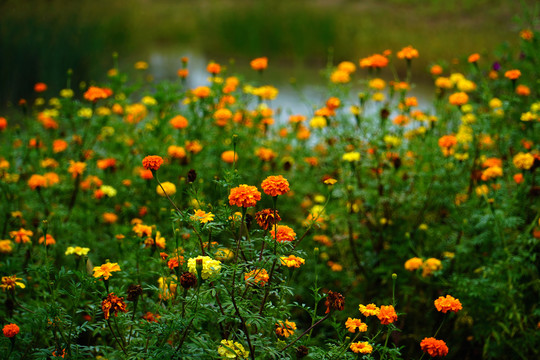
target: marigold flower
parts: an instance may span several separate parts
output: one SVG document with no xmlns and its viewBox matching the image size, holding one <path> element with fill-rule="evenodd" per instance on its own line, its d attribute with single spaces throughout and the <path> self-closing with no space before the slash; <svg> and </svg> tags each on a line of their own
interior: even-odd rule
<svg viewBox="0 0 540 360">
<path fill-rule="evenodd" d="M 177 72 L 177 76 L 183 79 L 187 78 L 187 77 L 189 74 L 189 70 L 187 69 L 179 69 Z"/>
<path fill-rule="evenodd" d="M 13 249 L 12 246 L 12 241 L 10 240 L 0 240 L 0 253 L 5 254 L 11 253 Z"/>
<path fill-rule="evenodd" d="M 132 229 L 136 234 L 139 237 L 151 237 L 153 230 L 151 226 L 146 225 L 139 223 L 138 223 L 134 225 Z"/>
<path fill-rule="evenodd" d="M 528 86 L 520 84 L 520 85 L 517 86 L 515 90 L 516 94 L 522 96 L 529 96 L 531 92 L 530 88 Z"/>
<path fill-rule="evenodd" d="M 249 356 L 249 351 L 246 351 L 243 346 L 239 343 L 231 340 L 225 340 L 225 339 L 221 341 L 221 345 L 218 348 L 218 352 L 219 356 L 223 359 L 247 359 Z"/>
<path fill-rule="evenodd" d="M 277 153 L 272 150 L 273 149 L 262 147 L 261 147 L 256 150 L 255 155 L 262 161 L 269 162 L 273 160 L 277 157 Z"/>
<path fill-rule="evenodd" d="M 209 96 L 211 92 L 210 88 L 209 88 L 205 86 L 200 86 L 196 88 L 191 90 L 192 94 L 197 97 L 201 99 Z"/>
<path fill-rule="evenodd" d="M 45 242 L 46 247 L 47 246 L 56 244 L 56 240 L 51 236 L 53 235 L 47 234 L 46 237 L 46 242 L 45 239 L 43 236 L 41 236 L 38 241 L 40 245 L 41 244 Z"/>
<path fill-rule="evenodd" d="M 438 311 L 445 313 L 449 311 L 455 312 L 456 313 L 460 310 L 462 309 L 462 305 L 460 301 L 457 299 L 449 295 L 446 295 L 446 297 L 439 297 L 436 301 L 435 299 L 434 304 Z"/>
<path fill-rule="evenodd" d="M 11 323 L 13 324 L 8 324 L 3 327 L 3 335 L 8 338 L 12 338 L 18 334 L 20 330 L 19 326 L 15 324 Z"/>
<path fill-rule="evenodd" d="M 208 256 L 199 256 L 195 258 L 190 258 L 188 261 L 188 270 L 195 275 L 197 275 L 197 270 L 196 266 L 197 260 L 202 260 L 202 265 L 201 276 L 203 280 L 212 279 L 216 278 L 219 274 L 221 269 L 221 262 L 213 259 Z"/>
<path fill-rule="evenodd" d="M 524 178 L 523 174 L 522 173 L 518 173 L 514 175 L 513 178 L 516 184 L 519 184 L 523 182 Z M 1 249 L 0 251 L 1 253 Z"/>
<path fill-rule="evenodd" d="M 367 330 L 367 324 L 364 323 L 359 319 L 348 317 L 348 318 L 345 324 L 346 328 L 347 327 L 348 332 L 355 333 L 357 328 L 359 332 L 366 332 Z"/>
<path fill-rule="evenodd" d="M 219 74 L 221 71 L 221 66 L 218 64 L 214 62 L 212 62 L 207 65 L 207 71 L 212 74 L 215 75 Z"/>
<path fill-rule="evenodd" d="M 20 228 L 19 230 L 10 232 L 10 237 L 14 238 L 15 243 L 26 243 L 31 242 L 30 237 L 33 236 L 33 232 L 30 230 L 25 230 L 24 228 Z"/>
<path fill-rule="evenodd" d="M 38 92 L 43 92 L 47 90 L 47 86 L 46 84 L 42 82 L 39 82 L 34 85 L 34 91 L 40 93 Z"/>
<path fill-rule="evenodd" d="M 116 296 L 114 293 L 110 293 L 102 302 L 102 309 L 104 316 L 104 318 L 108 320 L 112 311 L 116 317 L 119 311 L 127 313 L 127 306 L 123 299 L 125 298 Z"/>
<path fill-rule="evenodd" d="M 352 351 L 356 353 L 369 354 L 372 352 L 373 348 L 368 342 L 354 342 L 356 343 L 351 343 L 350 348 Z"/>
<path fill-rule="evenodd" d="M 468 62 L 471 63 L 475 63 L 480 59 L 480 55 L 477 53 L 473 53 L 475 54 L 471 54 L 468 58 Z"/>
<path fill-rule="evenodd" d="M 342 311 L 344 308 L 345 303 L 345 299 L 343 295 L 339 293 L 329 290 L 325 301 L 325 305 L 327 308 L 325 312 L 329 314 L 330 310 L 335 310 Z"/>
<path fill-rule="evenodd" d="M 42 175 L 37 174 L 33 174 L 29 179 L 28 182 L 28 186 L 33 190 L 35 190 L 41 188 L 47 187 L 47 182 L 46 178 Z"/>
<path fill-rule="evenodd" d="M 509 70 L 505 72 L 504 76 L 509 79 L 512 80 L 517 80 L 521 75 L 521 71 L 516 69 L 512 69 L 514 70 Z"/>
<path fill-rule="evenodd" d="M 286 194 L 290 190 L 288 181 L 281 175 L 276 176 L 270 176 L 265 179 L 261 184 L 261 188 L 263 189 L 264 193 L 268 195 L 273 197 Z"/>
<path fill-rule="evenodd" d="M 524 170 L 528 170 L 533 166 L 535 159 L 536 158 L 532 155 L 533 154 L 520 152 L 513 157 L 513 163 L 516 168 Z"/>
<path fill-rule="evenodd" d="M 182 255 L 178 255 L 174 257 L 169 259 L 167 263 L 167 265 L 171 270 L 184 264 L 184 258 Z"/>
<path fill-rule="evenodd" d="M 431 67 L 430 72 L 432 75 L 437 76 L 443 73 L 443 69 L 440 65 L 436 64 Z"/>
<path fill-rule="evenodd" d="M 446 356 L 448 353 L 448 348 L 446 344 L 443 340 L 438 340 L 432 337 L 428 338 L 424 338 L 421 342 L 420 345 L 423 351 L 428 353 L 432 357 L 441 356 Z"/>
<path fill-rule="evenodd" d="M 406 270 L 410 271 L 414 271 L 422 267 L 423 261 L 422 259 L 417 257 L 413 257 L 405 262 L 404 266 Z"/>
<path fill-rule="evenodd" d="M 91 249 L 83 247 L 77 246 L 75 247 L 68 247 L 65 253 L 65 255 L 69 255 L 74 254 L 78 256 L 83 256 L 87 255 L 90 250 Z"/>
<path fill-rule="evenodd" d="M 92 102 L 96 102 L 101 99 L 105 99 L 112 95 L 112 91 L 109 89 L 105 88 L 101 88 L 94 86 L 90 86 L 87 91 L 83 95 L 85 99 Z"/>
<path fill-rule="evenodd" d="M 343 161 L 352 162 L 356 162 L 360 160 L 360 153 L 358 152 L 348 152 L 344 154 L 343 153 L 342 159 Z"/>
<path fill-rule="evenodd" d="M 97 160 L 97 167 L 102 170 L 105 170 L 112 167 L 113 171 L 116 166 L 116 159 L 112 158 L 107 158 L 103 159 Z"/>
<path fill-rule="evenodd" d="M 261 200 L 261 194 L 255 186 L 251 186 L 243 184 L 231 189 L 229 197 L 229 205 L 235 205 L 239 207 L 252 207 L 256 205 L 257 201 Z"/>
<path fill-rule="evenodd" d="M 390 324 L 396 321 L 398 317 L 392 304 L 387 306 L 384 305 L 380 307 L 380 310 L 377 316 L 381 322 L 381 324 L 386 325 Z"/>
<path fill-rule="evenodd" d="M 93 272 L 93 277 L 98 278 L 102 276 L 103 276 L 104 280 L 108 280 L 111 275 L 112 277 L 112 272 L 121 271 L 120 266 L 116 263 L 111 263 L 107 262 L 107 263 L 100 265 L 102 266 L 94 267 Z"/>
<path fill-rule="evenodd" d="M 365 305 L 361 304 L 359 306 L 359 310 L 362 314 L 363 315 L 367 317 L 372 316 L 376 316 L 380 313 L 380 309 L 376 305 L 372 303 L 372 304 Z"/>
<path fill-rule="evenodd" d="M 354 63 L 349 61 L 342 61 L 342 62 L 338 64 L 337 69 L 341 71 L 343 71 L 350 74 L 356 71 L 356 67 Z"/>
<path fill-rule="evenodd" d="M 255 269 L 249 272 L 244 274 L 244 279 L 247 285 L 252 285 L 250 286 L 256 285 L 263 286 L 267 284 L 269 279 L 269 275 L 266 270 L 267 269 L 262 268 L 264 269 Z"/>
<path fill-rule="evenodd" d="M 158 230 L 156 233 L 155 239 L 150 237 L 146 238 L 144 242 L 146 248 L 150 247 L 155 246 L 159 248 L 164 249 L 166 248 L 166 242 L 165 238 L 161 236 L 161 234 Z"/>
<path fill-rule="evenodd" d="M 197 277 L 193 274 L 190 272 L 184 272 L 180 277 L 180 282 L 181 286 L 185 289 L 194 288 L 197 284 Z"/>
<path fill-rule="evenodd" d="M 176 189 L 176 185 L 170 182 L 161 182 L 161 186 L 158 184 L 156 188 L 156 191 L 159 196 L 165 197 L 167 193 L 167 195 L 171 196 L 175 194 L 177 190 Z"/>
<path fill-rule="evenodd" d="M 449 97 L 449 103 L 453 105 L 459 106 L 463 105 L 467 103 L 469 98 L 467 94 L 464 92 L 456 92 L 458 93 L 451 94 Z"/>
<path fill-rule="evenodd" d="M 296 234 L 293 230 L 293 229 L 288 226 L 284 225 L 278 225 L 277 228 L 277 237 L 276 237 L 274 227 L 270 232 L 272 238 L 281 243 L 284 242 L 290 242 L 295 240 Z"/>
<path fill-rule="evenodd" d="M 265 230 L 267 230 L 269 226 L 271 227 L 273 226 L 280 221 L 281 221 L 281 216 L 280 218 L 279 213 L 276 209 L 275 215 L 275 219 L 274 217 L 274 213 L 273 209 L 265 209 L 260 211 L 255 214 L 255 219 L 258 225 Z"/>
<path fill-rule="evenodd" d="M 327 235 L 314 235 L 313 238 L 313 240 L 323 245 L 328 247 L 332 247 L 333 245 L 333 243 Z"/>
<path fill-rule="evenodd" d="M 238 153 L 232 150 L 226 150 L 228 151 L 224 151 L 221 155 L 221 158 L 224 162 L 232 164 L 233 162 L 237 162 L 238 160 Z"/>
<path fill-rule="evenodd" d="M 432 275 L 433 272 L 442 269 L 442 265 L 441 261 L 435 258 L 429 258 L 423 263 L 422 268 L 422 276 L 425 277 Z"/>
<path fill-rule="evenodd" d="M 294 333 L 297 328 L 295 323 L 287 320 L 286 319 L 284 323 L 283 321 L 279 321 L 275 324 L 276 326 L 276 330 L 275 328 L 276 335 L 281 336 L 287 338 Z"/>
<path fill-rule="evenodd" d="M 337 69 L 339 70 L 337 70 L 333 71 L 330 76 L 330 81 L 335 84 L 345 84 L 349 82 L 350 82 L 351 78 L 350 77 L 350 73 L 346 71 Z"/>
<path fill-rule="evenodd" d="M 195 210 L 193 215 L 191 215 L 190 219 L 193 220 L 198 221 L 203 224 L 206 223 L 210 222 L 214 220 L 215 215 L 210 212 L 206 212 L 202 210 Z"/>
<path fill-rule="evenodd" d="M 142 164 L 145 169 L 157 171 L 163 163 L 163 158 L 159 156 L 155 155 L 149 155 L 151 156 L 147 156 L 142 160 Z"/>
<path fill-rule="evenodd" d="M 22 278 L 18 278 L 15 274 L 11 276 L 3 276 L 1 280 L 0 289 L 1 287 L 4 291 L 8 290 L 13 291 L 17 286 L 24 289 L 26 287 L 24 283 L 17 281 L 18 280 L 22 280 Z"/>
<path fill-rule="evenodd" d="M 503 176 L 503 171 L 501 167 L 497 166 L 493 166 L 486 169 L 482 172 L 481 178 L 483 181 L 487 181 L 494 178 Z"/>
<path fill-rule="evenodd" d="M 176 276 L 174 275 L 170 278 L 160 277 L 158 280 L 158 286 L 160 289 L 159 298 L 165 300 L 167 300 L 176 295 L 177 288 L 177 284 L 170 279 L 172 279 L 176 280 Z"/>
<path fill-rule="evenodd" d="M 52 144 L 53 150 L 53 152 L 56 153 L 62 152 L 67 149 L 68 145 L 68 144 L 65 140 L 61 139 L 57 139 L 53 141 L 53 146 Z"/>
<path fill-rule="evenodd" d="M 305 259 L 293 255 L 289 255 L 288 257 L 283 256 L 280 258 L 281 262 L 281 264 L 286 266 L 290 268 L 295 267 L 293 268 L 298 268 L 302 265 L 305 264 Z"/>
<path fill-rule="evenodd" d="M 527 41 L 531 41 L 534 37 L 534 33 L 529 29 L 522 29 L 519 34 L 522 39 Z"/>
<path fill-rule="evenodd" d="M 407 46 L 397 53 L 397 57 L 400 59 L 405 59 L 410 60 L 414 58 L 418 58 L 419 56 L 419 52 L 411 46 Z"/>
<path fill-rule="evenodd" d="M 253 59 L 250 63 L 251 68 L 254 70 L 258 71 L 262 71 L 266 69 L 268 65 L 268 58 L 266 57 L 261 57 L 259 58 Z"/>
<path fill-rule="evenodd" d="M 83 162 L 76 162 L 72 160 L 70 160 L 70 165 L 68 169 L 68 172 L 73 176 L 71 177 L 75 179 L 78 176 L 82 175 L 86 168 L 87 164 Z"/>
</svg>

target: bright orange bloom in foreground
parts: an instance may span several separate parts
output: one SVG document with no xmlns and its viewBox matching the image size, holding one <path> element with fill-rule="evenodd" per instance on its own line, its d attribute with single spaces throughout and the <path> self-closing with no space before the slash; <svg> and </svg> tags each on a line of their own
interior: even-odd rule
<svg viewBox="0 0 540 360">
<path fill-rule="evenodd" d="M 247 208 L 248 207 L 252 207 L 256 205 L 257 201 L 261 201 L 261 194 L 255 186 L 251 186 L 243 184 L 231 189 L 229 197 L 229 204 Z"/>
<path fill-rule="evenodd" d="M 42 175 L 37 174 L 33 174 L 28 181 L 28 186 L 33 190 L 46 187 L 47 185 L 47 179 Z"/>
<path fill-rule="evenodd" d="M 187 127 L 189 123 L 187 119 L 184 116 L 180 115 L 176 115 L 178 116 L 174 116 L 169 122 L 175 129 L 183 129 Z"/>
<path fill-rule="evenodd" d="M 263 189 L 264 193 L 268 195 L 273 197 L 285 194 L 290 191 L 289 184 L 287 180 L 281 175 L 276 176 L 270 176 L 265 179 L 261 184 L 261 188 Z"/>
<path fill-rule="evenodd" d="M 418 58 L 419 56 L 419 52 L 411 46 L 407 46 L 397 53 L 397 57 L 400 59 L 406 59 L 410 60 L 413 58 Z"/>
<path fill-rule="evenodd" d="M 2 131 L 6 129 L 8 124 L 6 118 L 2 117 L 0 117 L 0 131 Z"/>
<path fill-rule="evenodd" d="M 420 346 L 423 351 L 428 353 L 431 357 L 442 356 L 446 356 L 448 353 L 448 348 L 446 344 L 443 340 L 438 340 L 432 337 L 428 338 L 425 338 L 421 341 Z"/>
<path fill-rule="evenodd" d="M 467 103 L 469 98 L 467 94 L 464 92 L 458 92 L 449 96 L 449 103 L 453 105 L 459 106 L 463 105 Z"/>
<path fill-rule="evenodd" d="M 109 89 L 105 88 L 101 88 L 94 86 L 90 86 L 86 92 L 84 94 L 84 98 L 89 101 L 96 102 L 101 99 L 105 99 L 112 95 L 112 91 Z"/>
<path fill-rule="evenodd" d="M 398 317 L 393 306 L 390 305 L 386 306 L 384 305 L 380 307 L 380 311 L 378 315 L 377 316 L 381 322 L 381 324 L 386 325 L 390 324 L 396 321 Z"/>
<path fill-rule="evenodd" d="M 356 331 L 357 328 L 359 332 L 363 332 L 367 331 L 367 324 L 364 323 L 359 319 L 349 317 L 346 322 L 345 325 L 346 326 L 348 331 L 352 333 L 353 333 L 357 332 Z"/>
<path fill-rule="evenodd" d="M 297 329 L 296 324 L 296 323 L 285 320 L 285 322 L 279 320 L 277 324 L 276 322 L 276 329 L 275 331 L 278 336 L 282 336 L 286 338 L 293 334 L 296 329 Z"/>
<path fill-rule="evenodd" d="M 3 327 L 3 333 L 5 337 L 11 338 L 18 334 L 20 330 L 19 326 L 15 324 L 11 323 L 13 324 L 8 324 Z"/>
<path fill-rule="evenodd" d="M 250 62 L 250 64 L 251 68 L 257 71 L 262 71 L 266 69 L 268 65 L 268 58 L 266 57 L 262 57 L 254 59 Z"/>
<path fill-rule="evenodd" d="M 221 158 L 224 162 L 228 163 L 232 163 L 238 161 L 238 154 L 236 153 L 232 150 L 227 150 L 229 151 L 225 151 L 221 154 Z"/>
<path fill-rule="evenodd" d="M 446 295 L 446 297 L 439 297 L 436 301 L 435 299 L 434 304 L 438 311 L 445 313 L 449 311 L 455 312 L 456 313 L 460 310 L 462 309 L 462 305 L 460 301 L 457 299 L 449 295 Z"/>
<path fill-rule="evenodd" d="M 350 349 L 354 352 L 356 353 L 369 354 L 372 352 L 373 348 L 368 342 L 356 342 L 350 344 Z"/>
<path fill-rule="evenodd" d="M 276 237 L 274 227 L 270 232 L 271 236 L 278 242 L 290 242 L 295 240 L 296 236 L 296 234 L 293 229 L 288 226 L 284 225 L 278 225 L 277 228 L 277 237 Z"/>
<path fill-rule="evenodd" d="M 155 155 L 149 155 L 151 156 L 147 156 L 142 160 L 142 164 L 145 169 L 149 170 L 153 170 L 157 171 L 163 163 L 163 158 L 159 156 Z"/>
<path fill-rule="evenodd" d="M 25 230 L 24 228 L 20 228 L 19 230 L 10 232 L 10 237 L 14 238 L 15 243 L 27 243 L 31 241 L 29 236 L 33 236 L 33 232 L 30 230 Z"/>
<path fill-rule="evenodd" d="M 96 279 L 102 276 L 106 280 L 108 280 L 111 275 L 112 277 L 112 272 L 118 271 L 122 271 L 117 263 L 111 263 L 107 262 L 107 263 L 100 265 L 102 266 L 94 267 L 93 271 L 93 275 Z"/>
<path fill-rule="evenodd" d="M 506 71 L 504 76 L 507 78 L 511 80 L 517 80 L 521 75 L 521 74 L 520 70 L 514 69 L 512 70 L 510 70 Z"/>
<path fill-rule="evenodd" d="M 68 172 L 71 173 L 72 177 L 72 178 L 76 178 L 78 176 L 82 175 L 84 171 L 86 168 L 87 164 L 83 162 L 76 162 L 72 160 L 70 160 L 70 165 L 68 169 Z"/>
<path fill-rule="evenodd" d="M 372 316 L 376 316 L 380 313 L 380 309 L 376 305 L 372 303 L 372 304 L 365 305 L 361 304 L 359 306 L 359 310 L 362 314 L 363 315 L 367 317 Z"/>
</svg>

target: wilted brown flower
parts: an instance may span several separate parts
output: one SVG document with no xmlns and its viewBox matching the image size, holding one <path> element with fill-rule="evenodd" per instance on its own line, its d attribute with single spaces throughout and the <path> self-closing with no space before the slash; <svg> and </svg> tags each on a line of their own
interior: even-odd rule
<svg viewBox="0 0 540 360">
<path fill-rule="evenodd" d="M 104 315 L 105 319 L 109 320 L 110 312 L 113 312 L 116 317 L 118 313 L 120 311 L 127 313 L 127 307 L 124 301 L 123 302 L 123 297 L 119 297 L 113 294 L 115 293 L 110 293 L 102 302 L 102 308 Z"/>
<path fill-rule="evenodd" d="M 341 311 L 344 309 L 345 299 L 343 295 L 339 293 L 330 290 L 328 293 L 325 303 L 326 309 L 325 313 L 329 313 L 331 309 L 332 310 L 336 310 Z"/>
<path fill-rule="evenodd" d="M 127 290 L 127 300 L 133 302 L 137 301 L 139 296 L 141 296 L 143 294 L 143 290 L 141 286 L 142 285 L 135 284 L 133 284 L 129 286 Z"/>
<path fill-rule="evenodd" d="M 197 284 L 197 277 L 193 274 L 190 272 L 184 272 L 180 277 L 180 283 L 183 288 L 187 290 L 188 289 L 196 286 Z"/>
<path fill-rule="evenodd" d="M 260 227 L 266 230 L 270 227 L 274 226 L 274 225 L 280 221 L 281 221 L 281 216 L 280 218 L 279 213 L 276 209 L 275 215 L 275 219 L 274 216 L 274 211 L 271 209 L 265 209 L 260 211 L 255 214 L 255 219 Z"/>
</svg>

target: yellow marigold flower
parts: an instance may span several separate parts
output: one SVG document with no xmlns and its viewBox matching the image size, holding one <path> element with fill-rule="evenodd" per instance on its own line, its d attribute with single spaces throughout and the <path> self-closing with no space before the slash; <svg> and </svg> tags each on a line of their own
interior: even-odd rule
<svg viewBox="0 0 540 360">
<path fill-rule="evenodd" d="M 372 97 L 373 101 L 380 102 L 384 101 L 385 99 L 385 94 L 381 92 L 375 92 Z"/>
<path fill-rule="evenodd" d="M 144 96 L 141 100 L 141 102 L 145 105 L 150 106 L 157 105 L 157 100 L 154 98 L 150 96 Z"/>
<path fill-rule="evenodd" d="M 356 353 L 369 354 L 372 352 L 373 348 L 368 342 L 356 342 L 350 344 L 350 349 L 354 352 Z"/>
<path fill-rule="evenodd" d="M 312 128 L 319 128 L 321 129 L 326 127 L 327 125 L 327 121 L 325 117 L 321 116 L 314 116 L 310 121 L 310 123 L 309 123 Z"/>
<path fill-rule="evenodd" d="M 24 289 L 26 287 L 24 283 L 17 281 L 18 280 L 22 280 L 22 278 L 18 278 L 15 274 L 11 276 L 3 276 L 1 280 L 0 288 L 2 288 L 4 292 L 5 291 L 7 290 L 11 291 L 15 290 L 16 286 Z"/>
<path fill-rule="evenodd" d="M 344 84 L 350 82 L 350 73 L 342 70 L 337 70 L 333 71 L 330 76 L 330 81 L 335 84 Z"/>
<path fill-rule="evenodd" d="M 404 266 L 406 270 L 410 271 L 414 271 L 422 267 L 423 261 L 422 259 L 417 257 L 413 257 L 405 262 Z"/>
<path fill-rule="evenodd" d="M 324 180 L 324 184 L 329 185 L 333 185 L 338 182 L 336 181 L 338 180 L 331 178 L 327 178 L 329 179 Z"/>
<path fill-rule="evenodd" d="M 359 319 L 348 317 L 348 318 L 345 324 L 346 327 L 349 332 L 354 333 L 355 333 L 357 328 L 359 332 L 366 332 L 368 327 L 367 328 L 367 324 L 364 323 Z"/>
<path fill-rule="evenodd" d="M 529 153 L 526 153 L 520 152 L 513 157 L 513 163 L 516 168 L 525 170 L 529 170 L 532 166 L 534 162 L 535 159 L 533 155 Z"/>
<path fill-rule="evenodd" d="M 444 89 L 449 89 L 453 87 L 453 84 L 450 78 L 446 77 L 438 77 L 435 81 L 435 85 L 437 88 Z"/>
<path fill-rule="evenodd" d="M 202 224 L 210 222 L 214 220 L 215 215 L 210 212 L 206 213 L 205 211 L 201 210 L 195 210 L 194 214 L 190 216 L 191 220 L 199 221 Z"/>
<path fill-rule="evenodd" d="M 65 253 L 65 255 L 69 255 L 74 254 L 78 256 L 86 256 L 90 250 L 89 248 L 77 246 L 75 247 L 68 247 Z"/>
<path fill-rule="evenodd" d="M 69 98 L 73 97 L 74 93 L 72 89 L 62 89 L 60 92 L 60 96 L 64 98 Z"/>
<path fill-rule="evenodd" d="M 94 267 L 93 272 L 93 277 L 98 278 L 103 276 L 104 280 L 108 280 L 109 278 L 112 274 L 112 272 L 121 271 L 120 266 L 116 263 L 111 263 L 107 262 L 107 263 L 100 265 L 102 266 Z"/>
<path fill-rule="evenodd" d="M 356 71 L 356 67 L 354 63 L 349 61 L 342 61 L 342 62 L 338 64 L 337 69 L 343 71 L 344 71 L 350 74 Z"/>
<path fill-rule="evenodd" d="M 218 248 L 214 254 L 215 259 L 221 261 L 227 261 L 233 259 L 234 255 L 233 251 L 227 248 Z"/>
<path fill-rule="evenodd" d="M 492 98 L 489 102 L 489 107 L 492 109 L 501 108 L 503 105 L 502 101 L 500 99 L 496 98 Z"/>
<path fill-rule="evenodd" d="M 360 304 L 359 306 L 359 310 L 362 314 L 363 315 L 367 317 L 372 316 L 376 316 L 379 314 L 380 310 L 374 303 L 366 305 Z"/>
<path fill-rule="evenodd" d="M 466 92 L 470 92 L 475 90 L 477 86 L 476 85 L 475 83 L 467 79 L 462 79 L 458 81 L 456 85 L 459 91 Z"/>
<path fill-rule="evenodd" d="M 369 81 L 368 86 L 373 89 L 381 91 L 382 90 L 386 87 L 386 83 L 383 79 L 377 78 L 376 78 Z"/>
<path fill-rule="evenodd" d="M 249 356 L 249 351 L 246 351 L 243 346 L 239 343 L 231 340 L 225 340 L 225 339 L 221 341 L 221 345 L 218 348 L 218 355 L 223 359 L 247 359 Z"/>
<path fill-rule="evenodd" d="M 521 121 L 530 122 L 528 121 L 533 121 L 538 119 L 538 115 L 529 111 L 529 112 L 522 113 L 521 117 L 520 118 Z"/>
<path fill-rule="evenodd" d="M 208 256 L 199 256 L 195 258 L 190 258 L 188 261 L 188 270 L 195 275 L 197 275 L 197 271 L 196 267 L 197 259 L 202 260 L 202 264 L 201 277 L 205 280 L 209 279 L 211 280 L 215 278 L 219 275 L 221 268 L 221 262 L 213 259 Z"/>
<path fill-rule="evenodd" d="M 344 154 L 343 153 L 342 159 L 343 161 L 352 162 L 356 162 L 360 160 L 360 153 L 356 152 L 348 152 Z"/>
<path fill-rule="evenodd" d="M 170 278 L 162 277 L 161 276 L 158 280 L 158 286 L 160 290 L 159 297 L 160 298 L 164 300 L 167 300 L 176 295 L 177 288 L 176 279 L 178 278 L 174 275 L 173 274 Z M 174 279 L 175 281 L 171 281 Z"/>
<path fill-rule="evenodd" d="M 109 197 L 113 197 L 117 195 L 117 190 L 112 187 L 113 186 L 106 185 L 102 185 L 100 188 L 100 189 L 105 195 Z"/>
<path fill-rule="evenodd" d="M 257 88 L 253 89 L 253 93 L 254 95 L 266 100 L 273 100 L 277 97 L 279 92 L 278 89 L 272 86 L 264 86 Z"/>
<path fill-rule="evenodd" d="M 134 64 L 134 68 L 137 70 L 144 70 L 148 69 L 149 65 L 147 62 L 143 61 L 138 61 Z"/>
<path fill-rule="evenodd" d="M 78 110 L 77 114 L 79 117 L 88 119 L 91 118 L 93 113 L 91 108 L 82 108 Z"/>
<path fill-rule="evenodd" d="M 442 269 L 442 264 L 440 260 L 435 258 L 429 258 L 423 263 L 422 268 L 422 276 L 425 277 L 432 275 L 432 273 L 438 270 Z"/>
<path fill-rule="evenodd" d="M 294 332 L 297 328 L 295 323 L 287 320 L 284 321 L 286 322 L 280 321 L 274 325 L 276 325 L 276 335 L 281 336 L 287 338 L 294 333 Z"/>
<path fill-rule="evenodd" d="M 487 181 L 494 178 L 503 176 L 503 171 L 501 167 L 497 166 L 493 166 L 486 169 L 482 172 L 481 178 L 483 181 Z"/>
<path fill-rule="evenodd" d="M 167 195 L 166 194 L 170 196 L 175 194 L 176 192 L 176 185 L 170 182 L 162 182 L 160 187 L 160 185 L 156 186 L 156 191 L 159 196 L 165 197 Z"/>
<path fill-rule="evenodd" d="M 12 246 L 12 241 L 10 240 L 0 240 L 0 253 L 5 254 L 11 253 L 13 249 Z"/>
<path fill-rule="evenodd" d="M 293 255 L 289 255 L 288 257 L 283 256 L 279 259 L 281 259 L 281 264 L 286 266 L 290 268 L 295 267 L 293 268 L 298 268 L 302 265 L 305 264 L 305 259 Z"/>
</svg>

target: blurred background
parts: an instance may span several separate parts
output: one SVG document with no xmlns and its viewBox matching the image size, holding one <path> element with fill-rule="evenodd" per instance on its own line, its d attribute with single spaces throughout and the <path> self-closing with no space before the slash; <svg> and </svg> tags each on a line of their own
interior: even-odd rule
<svg viewBox="0 0 540 360">
<path fill-rule="evenodd" d="M 211 59 L 226 65 L 230 70 L 248 73 L 250 59 L 261 56 L 269 57 L 268 79 L 276 86 L 293 82 L 308 87 L 324 81 L 319 71 L 326 66 L 346 59 L 358 64 L 358 59 L 389 48 L 393 53 L 410 44 L 419 50 L 421 58 L 415 59 L 414 78 L 417 83 L 429 80 L 427 68 L 436 62 L 449 64 L 464 60 L 469 53 L 477 52 L 486 56 L 484 61 L 491 61 L 492 52 L 505 42 L 510 47 L 517 47 L 518 33 L 522 26 L 517 17 L 526 18 L 525 7 L 536 3 L 530 0 L 300 0 L 200 0 L 196 1 L 170 0 L 0 0 L 0 109 L 32 95 L 35 82 L 47 82 L 51 96 L 66 86 L 66 70 L 73 69 L 73 87 L 77 87 L 79 82 L 104 79 L 107 71 L 113 66 L 112 52 L 118 52 L 121 70 L 133 70 L 133 62 L 141 60 L 149 62 L 151 75 L 155 78 L 175 78 L 182 55 L 190 58 L 190 71 L 204 77 L 204 68 Z"/>
</svg>

